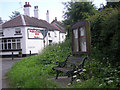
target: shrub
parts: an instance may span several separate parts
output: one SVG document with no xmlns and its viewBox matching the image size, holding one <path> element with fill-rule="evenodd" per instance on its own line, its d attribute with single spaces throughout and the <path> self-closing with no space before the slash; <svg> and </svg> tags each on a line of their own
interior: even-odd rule
<svg viewBox="0 0 120 90">
<path fill-rule="evenodd" d="M 89 19 L 91 23 L 91 28 L 92 38 L 91 42 L 92 40 L 92 44 L 93 54 L 94 52 L 93 56 L 95 56 L 97 60 L 100 60 L 105 63 L 108 61 L 114 65 L 118 64 L 119 62 L 119 55 L 120 47 L 119 49 L 120 42 L 118 42 L 119 38 L 119 22 L 118 18 L 119 13 L 117 9 L 109 8 L 107 8 L 105 9 L 101 11 L 100 11 L 93 16 L 89 18 Z"/>
</svg>

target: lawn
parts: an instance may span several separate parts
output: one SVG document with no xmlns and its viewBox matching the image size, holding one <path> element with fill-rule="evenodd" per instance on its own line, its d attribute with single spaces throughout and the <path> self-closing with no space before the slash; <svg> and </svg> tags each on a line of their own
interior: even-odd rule
<svg viewBox="0 0 120 90">
<path fill-rule="evenodd" d="M 52 81 L 48 78 L 55 78 L 56 72 L 52 70 L 52 67 L 56 65 L 56 61 L 64 61 L 67 56 L 72 54 L 71 49 L 71 44 L 70 40 L 67 40 L 66 42 L 58 44 L 53 44 L 55 45 L 48 46 L 44 49 L 42 53 L 36 56 L 27 57 L 13 65 L 13 67 L 11 68 L 7 74 L 9 83 L 11 87 L 18 88 L 61 88 L 61 87 L 57 82 L 53 81 Z M 86 81 L 80 82 L 74 82 L 73 85 L 67 86 L 69 88 L 119 88 L 120 86 L 120 80 L 119 76 L 120 72 L 120 66 L 118 67 L 113 66 L 108 62 L 105 64 L 98 60 L 93 57 L 92 58 L 92 70 L 93 72 L 92 77 L 90 80 L 88 77 L 89 77 L 88 60 L 85 64 L 85 68 L 83 69 L 86 69 L 85 75 L 87 78 L 88 79 Z M 62 73 L 61 75 L 63 75 Z"/>
</svg>

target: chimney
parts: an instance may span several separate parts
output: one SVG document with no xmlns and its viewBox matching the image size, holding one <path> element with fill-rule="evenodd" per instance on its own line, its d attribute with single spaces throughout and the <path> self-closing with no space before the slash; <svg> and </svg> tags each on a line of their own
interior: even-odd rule
<svg viewBox="0 0 120 90">
<path fill-rule="evenodd" d="M 49 24 L 49 10 L 47 10 L 46 16 L 46 20 Z"/>
<path fill-rule="evenodd" d="M 35 18 L 39 18 L 38 10 L 38 6 L 34 6 L 34 16 Z"/>
<path fill-rule="evenodd" d="M 25 2 L 24 9 L 24 15 L 30 16 L 30 10 L 31 4 L 30 6 L 29 2 Z"/>
<path fill-rule="evenodd" d="M 55 21 L 57 21 L 57 17 L 55 17 Z"/>
</svg>

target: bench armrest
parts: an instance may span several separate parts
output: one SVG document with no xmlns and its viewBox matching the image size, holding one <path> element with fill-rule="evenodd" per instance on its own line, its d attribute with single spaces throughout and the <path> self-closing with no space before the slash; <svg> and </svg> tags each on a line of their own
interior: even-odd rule
<svg viewBox="0 0 120 90">
<path fill-rule="evenodd" d="M 72 70 L 76 70 L 76 65 L 75 64 L 71 64 L 71 67 L 74 69 Z"/>
<path fill-rule="evenodd" d="M 58 62 L 58 67 L 64 67 L 66 62 L 65 61 L 61 62 L 60 61 L 56 61 L 57 64 Z"/>
<path fill-rule="evenodd" d="M 82 63 L 79 64 L 79 68 L 83 68 L 84 67 L 84 63 L 86 59 L 87 61 L 87 57 L 85 57 L 82 59 Z"/>
</svg>

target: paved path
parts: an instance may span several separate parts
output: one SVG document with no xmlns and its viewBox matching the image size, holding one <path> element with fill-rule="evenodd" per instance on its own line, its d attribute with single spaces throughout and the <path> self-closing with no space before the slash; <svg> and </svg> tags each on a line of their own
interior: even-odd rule
<svg viewBox="0 0 120 90">
<path fill-rule="evenodd" d="M 14 60 L 13 60 L 10 58 L 2 58 L 2 88 L 9 88 L 9 86 L 7 81 L 7 77 L 5 75 L 15 62 L 16 62 L 22 59 L 23 58 L 14 58 Z"/>
<path fill-rule="evenodd" d="M 23 58 L 16 58 L 13 60 L 10 58 L 2 58 L 2 88 L 9 88 L 8 81 L 7 82 L 7 77 L 5 75 L 15 62 L 19 61 Z M 53 80 L 59 83 L 62 88 L 66 88 L 65 87 L 69 85 L 67 84 L 69 84 L 71 79 L 67 77 L 61 76 L 63 77 L 58 77 L 57 81 L 55 78 L 50 78 Z"/>
<path fill-rule="evenodd" d="M 53 80 L 58 83 L 59 83 L 59 84 L 61 87 L 62 88 L 68 87 L 68 84 L 70 84 L 71 78 L 69 76 L 69 78 L 66 76 L 59 76 L 58 79 L 52 78 L 50 79 Z"/>
</svg>

